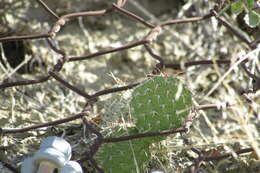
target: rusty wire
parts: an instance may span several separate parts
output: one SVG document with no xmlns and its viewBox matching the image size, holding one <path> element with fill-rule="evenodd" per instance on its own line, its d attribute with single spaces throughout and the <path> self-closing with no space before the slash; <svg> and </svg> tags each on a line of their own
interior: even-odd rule
<svg viewBox="0 0 260 173">
<path fill-rule="evenodd" d="M 93 157 L 98 148 L 104 143 L 117 142 L 139 138 L 172 134 L 177 133 L 183 133 L 189 130 L 185 128 L 171 129 L 166 131 L 140 134 L 115 138 L 104 138 L 89 120 L 88 122 L 85 117 L 91 109 L 89 109 L 97 100 L 100 96 L 116 92 L 118 92 L 130 89 L 140 84 L 141 83 L 135 83 L 120 87 L 110 88 L 99 91 L 93 94 L 90 94 L 76 87 L 59 74 L 65 63 L 87 60 L 98 56 L 133 48 L 139 46 L 143 46 L 148 53 L 160 63 L 156 65 L 161 69 L 164 68 L 178 69 L 187 68 L 191 66 L 208 64 L 229 65 L 231 60 L 216 60 L 218 61 L 209 60 L 191 61 L 184 64 L 172 63 L 165 63 L 165 58 L 154 53 L 150 45 L 152 42 L 156 41 L 157 36 L 161 33 L 165 26 L 183 23 L 199 22 L 203 20 L 207 20 L 214 17 L 230 31 L 233 35 L 237 37 L 243 42 L 247 44 L 249 48 L 253 49 L 259 40 L 249 40 L 238 32 L 225 20 L 218 16 L 218 11 L 211 9 L 206 15 L 191 18 L 165 21 L 159 23 L 150 23 L 137 15 L 123 8 L 127 0 L 120 0 L 116 3 L 112 3 L 110 8 L 97 11 L 71 13 L 60 16 L 53 11 L 41 0 L 37 0 L 40 5 L 56 20 L 53 24 L 50 30 L 46 33 L 31 34 L 15 36 L 8 36 L 0 38 L 0 42 L 5 42 L 15 40 L 21 40 L 46 39 L 51 49 L 61 55 L 61 57 L 53 67 L 47 74 L 28 80 L 9 82 L 4 82 L 0 84 L 0 89 L 4 89 L 10 87 L 15 87 L 27 85 L 32 85 L 45 82 L 53 79 L 55 80 L 65 87 L 82 96 L 86 99 L 86 106 L 82 111 L 82 112 L 67 118 L 41 124 L 38 124 L 22 128 L 13 129 L 1 128 L 0 131 L 1 135 L 5 135 L 17 133 L 21 133 L 39 128 L 48 127 L 78 119 L 82 119 L 82 124 L 85 124 L 88 129 L 98 136 L 96 143 L 92 147 L 92 153 L 85 153 L 85 157 L 80 158 L 80 162 L 89 161 L 99 172 L 103 172 L 103 171 Z M 72 18 L 94 16 L 100 16 L 117 12 L 142 24 L 150 30 L 149 34 L 145 37 L 117 48 L 101 50 L 88 55 L 78 56 L 68 56 L 65 51 L 59 49 L 52 44 L 51 39 L 55 39 L 62 27 L 68 23 L 66 22 Z M 208 161 L 230 157 L 232 154 L 220 154 L 218 155 L 206 156 L 200 155 L 199 157 L 195 162 L 195 167 L 198 168 L 202 161 Z M 208 104 L 210 105 L 203 105 L 193 108 L 199 110 L 212 109 L 219 109 L 218 105 Z M 0 161 L 5 166 L 13 172 L 18 172 L 15 168 L 6 162 Z M 240 151 L 236 151 L 237 154 L 241 154 L 254 151 L 250 148 L 248 149 L 243 149 Z M 194 172 L 193 167 L 191 167 L 189 172 Z M 249 73 L 249 77 L 257 78 Z M 198 154 L 202 154 L 199 151 Z"/>
</svg>

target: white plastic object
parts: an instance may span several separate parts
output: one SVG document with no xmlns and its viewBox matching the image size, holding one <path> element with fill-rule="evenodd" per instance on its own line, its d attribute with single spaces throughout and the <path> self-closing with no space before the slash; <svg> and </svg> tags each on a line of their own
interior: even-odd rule
<svg viewBox="0 0 260 173">
<path fill-rule="evenodd" d="M 80 165 L 80 164 L 75 161 L 70 161 L 71 155 L 71 147 L 69 143 L 62 138 L 54 136 L 52 136 L 44 139 L 41 144 L 39 150 L 35 153 L 33 157 L 28 158 L 23 161 L 21 169 L 21 173 L 53 173 L 54 169 L 58 169 L 59 173 L 83 173 L 82 169 Z"/>
<path fill-rule="evenodd" d="M 164 172 L 157 170 L 153 171 L 149 173 L 164 173 Z"/>
<path fill-rule="evenodd" d="M 80 164 L 75 161 L 68 161 L 64 166 L 63 168 L 62 166 L 61 173 L 83 173 L 83 171 L 80 165 Z"/>
<path fill-rule="evenodd" d="M 32 163 L 34 162 L 33 157 L 29 157 L 27 158 L 22 162 L 21 169 L 21 173 L 35 173 L 37 169 L 35 165 Z"/>
<path fill-rule="evenodd" d="M 51 173 L 56 169 L 60 169 L 70 160 L 71 156 L 71 147 L 69 143 L 62 138 L 54 136 L 50 136 L 52 137 L 48 137 L 43 140 L 40 146 L 40 150 L 38 150 L 35 154 L 33 158 L 34 160 L 34 164 L 38 169 L 37 173 Z"/>
</svg>

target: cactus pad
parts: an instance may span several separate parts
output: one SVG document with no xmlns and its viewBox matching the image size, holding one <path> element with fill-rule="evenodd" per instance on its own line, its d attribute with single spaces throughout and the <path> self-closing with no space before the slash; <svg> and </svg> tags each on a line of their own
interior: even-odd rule
<svg viewBox="0 0 260 173">
<path fill-rule="evenodd" d="M 143 138 L 141 139 L 137 139 L 120 142 L 112 143 L 107 143 L 103 144 L 97 153 L 96 158 L 101 166 L 104 170 L 107 173 L 120 173 L 124 172 L 131 173 L 136 173 L 138 169 L 140 172 L 144 172 L 144 165 L 149 159 L 150 161 L 149 147 L 149 143 L 150 145 L 148 138 Z M 115 137 L 124 136 L 128 135 L 135 134 L 138 132 L 137 130 L 132 128 L 128 128 L 127 131 L 123 129 L 119 130 L 113 134 L 114 135 L 110 137 Z"/>
<path fill-rule="evenodd" d="M 157 76 L 145 82 L 140 86 L 136 87 L 132 95 L 132 99 L 130 103 L 131 110 L 131 114 L 135 119 L 135 124 L 138 129 L 142 132 L 150 132 L 177 128 L 181 126 L 184 118 L 188 115 L 190 107 L 192 103 L 191 97 L 191 93 L 184 85 L 180 80 L 176 78 L 168 77 Z"/>
</svg>

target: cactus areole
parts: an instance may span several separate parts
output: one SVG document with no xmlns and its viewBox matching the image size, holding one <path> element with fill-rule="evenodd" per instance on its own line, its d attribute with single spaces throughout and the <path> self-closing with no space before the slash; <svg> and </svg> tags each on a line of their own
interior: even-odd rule
<svg viewBox="0 0 260 173">
<path fill-rule="evenodd" d="M 188 114 L 190 107 L 192 103 L 191 92 L 188 90 L 180 79 L 168 77 L 157 76 L 153 78 L 146 81 L 141 85 L 135 88 L 132 95 L 132 99 L 130 103 L 132 117 L 134 117 L 136 127 L 142 132 L 150 132 L 164 130 L 173 129 L 182 126 L 183 120 Z"/>
</svg>

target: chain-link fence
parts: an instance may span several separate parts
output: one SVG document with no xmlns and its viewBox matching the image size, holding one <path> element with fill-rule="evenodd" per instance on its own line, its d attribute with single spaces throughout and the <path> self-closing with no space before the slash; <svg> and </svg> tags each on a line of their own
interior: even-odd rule
<svg viewBox="0 0 260 173">
<path fill-rule="evenodd" d="M 106 144 L 137 140 L 159 136 L 170 136 L 162 143 L 149 146 L 155 150 L 153 157 L 145 166 L 145 170 L 161 169 L 167 172 L 180 171 L 191 172 L 221 170 L 227 171 L 226 165 L 214 161 L 235 158 L 237 165 L 244 161 L 236 158 L 241 154 L 254 152 L 256 160 L 260 158 L 259 141 L 259 88 L 260 80 L 257 74 L 259 70 L 259 27 L 251 28 L 249 32 L 240 29 L 227 9 L 229 2 L 223 1 L 211 2 L 175 1 L 148 1 L 120 0 L 114 2 L 94 0 L 69 2 L 65 1 L 45 1 L 40 0 L 29 2 L 5 0 L 1 2 L 1 44 L 1 82 L 0 86 L 1 100 L 1 162 L 3 169 L 18 172 L 19 163 L 29 154 L 34 152 L 41 138 L 52 135 L 62 136 L 73 143 L 73 157 L 80 162 L 85 172 L 107 172 L 95 156 L 101 147 Z M 184 81 L 193 94 L 193 106 L 189 108 L 190 113 L 181 127 L 167 130 L 113 137 L 107 135 L 112 127 L 124 126 L 131 121 L 124 93 L 138 86 L 146 79 L 157 75 L 178 77 Z M 260 168 L 256 161 L 249 159 L 247 163 L 250 167 L 234 166 L 228 161 L 231 166 L 230 170 L 243 169 L 257 172 Z M 213 166 L 205 166 L 203 162 L 210 162 Z M 168 20 L 172 16 L 177 20 Z M 165 146 L 165 150 L 157 146 Z M 257 164 L 253 169 L 252 164 Z"/>
</svg>

